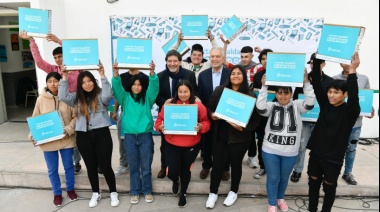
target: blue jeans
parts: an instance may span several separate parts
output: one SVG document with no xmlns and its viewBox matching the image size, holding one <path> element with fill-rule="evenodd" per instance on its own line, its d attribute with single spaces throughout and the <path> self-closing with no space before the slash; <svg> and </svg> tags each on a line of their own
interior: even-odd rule
<svg viewBox="0 0 380 212">
<path fill-rule="evenodd" d="M 361 130 L 361 126 L 352 129 L 350 136 L 348 140 L 348 145 L 345 156 L 345 169 L 344 174 L 348 174 L 352 173 L 356 152 L 357 142 L 359 141 L 360 137 Z"/>
<path fill-rule="evenodd" d="M 277 206 L 277 199 L 284 199 L 286 189 L 288 185 L 289 177 L 296 161 L 297 156 L 288 157 L 284 156 L 274 155 L 276 154 L 270 154 L 263 151 L 262 156 L 265 166 L 267 175 L 266 190 L 267 188 L 268 201 L 269 205 L 273 206 Z"/>
<path fill-rule="evenodd" d="M 61 184 L 61 183 L 58 171 L 59 161 L 59 153 L 61 154 L 61 158 L 64 168 L 65 172 L 66 184 L 66 191 L 70 191 L 74 190 L 75 179 L 74 178 L 74 172 L 73 157 L 72 159 L 73 153 L 73 148 L 69 148 L 67 149 L 63 149 L 56 151 L 52 151 L 44 152 L 44 156 L 45 160 L 48 170 L 48 175 L 52 186 L 53 194 L 56 195 L 62 195 Z"/>
<path fill-rule="evenodd" d="M 299 150 L 299 152 L 296 163 L 294 167 L 294 171 L 301 174 L 304 168 L 304 161 L 306 149 L 309 139 L 314 128 L 315 124 L 310 122 L 303 122 L 302 130 L 301 135 L 301 140 Z"/>
<path fill-rule="evenodd" d="M 119 162 L 120 160 L 120 166 L 128 167 L 128 162 L 124 145 L 124 137 L 121 136 L 121 131 L 122 123 L 121 125 L 122 119 L 122 113 L 120 113 L 120 118 L 118 115 L 117 126 L 117 132 L 119 144 L 119 151 L 120 157 Z"/>
<path fill-rule="evenodd" d="M 129 163 L 130 171 L 130 191 L 131 195 L 139 195 L 141 192 L 145 195 L 152 193 L 152 179 L 151 166 L 153 158 L 154 146 L 153 140 L 151 131 L 150 133 L 133 134 L 127 134 L 126 132 L 124 139 L 125 147 Z"/>
</svg>

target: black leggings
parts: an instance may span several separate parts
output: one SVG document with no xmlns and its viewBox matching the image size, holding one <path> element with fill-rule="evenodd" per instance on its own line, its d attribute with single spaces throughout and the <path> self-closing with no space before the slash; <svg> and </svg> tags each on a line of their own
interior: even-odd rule
<svg viewBox="0 0 380 212">
<path fill-rule="evenodd" d="M 113 145 L 111 136 L 110 131 L 108 127 L 96 129 L 86 132 L 76 131 L 76 140 L 78 149 L 84 160 L 87 170 L 88 177 L 92 188 L 92 192 L 99 192 L 99 181 L 97 169 L 99 167 L 102 171 L 108 185 L 110 192 L 116 192 L 116 187 L 115 176 L 111 164 Z"/>
<path fill-rule="evenodd" d="M 248 157 L 255 157 L 257 153 L 257 148 L 255 134 L 256 134 L 254 130 L 253 132 L 253 137 L 251 142 L 250 143 L 248 151 Z"/>
<path fill-rule="evenodd" d="M 217 141 L 212 143 L 213 158 L 214 158 L 211 176 L 210 193 L 218 194 L 218 189 L 220 185 L 223 170 L 228 159 L 231 164 L 231 186 L 230 190 L 236 193 L 238 192 L 240 182 L 242 174 L 242 161 L 246 152 L 247 152 L 250 142 L 228 144 L 222 141 Z"/>
<path fill-rule="evenodd" d="M 190 147 L 183 147 L 175 146 L 167 142 L 166 141 L 165 148 L 165 153 L 168 173 L 167 174 L 168 178 L 174 181 L 178 181 L 178 177 L 180 177 L 181 185 L 181 194 L 186 194 L 189 183 L 190 183 L 192 166 L 198 154 L 201 147 L 201 143 L 200 142 L 194 146 Z"/>
</svg>

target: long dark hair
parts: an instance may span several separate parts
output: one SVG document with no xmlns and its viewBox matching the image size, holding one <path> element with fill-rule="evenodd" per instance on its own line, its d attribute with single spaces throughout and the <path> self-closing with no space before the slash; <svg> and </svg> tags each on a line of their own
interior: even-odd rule
<svg viewBox="0 0 380 212">
<path fill-rule="evenodd" d="M 190 92 L 189 104 L 194 104 L 195 102 L 195 97 L 193 88 L 191 84 L 188 80 L 183 80 L 179 81 L 176 87 L 175 93 L 173 98 L 171 102 L 171 103 L 175 103 L 179 100 L 178 91 L 179 87 L 181 86 L 185 86 L 189 88 Z"/>
<path fill-rule="evenodd" d="M 145 100 L 146 92 L 148 88 L 148 82 L 147 78 L 141 77 L 140 74 L 136 74 L 131 77 L 126 86 L 126 90 L 134 100 L 135 102 L 139 102 L 143 104 L 144 106 Z M 141 92 L 138 94 L 134 94 L 132 91 L 132 87 L 137 79 L 140 83 L 142 87 L 142 88 Z"/>
<path fill-rule="evenodd" d="M 241 65 L 234 65 L 231 69 L 231 71 L 229 75 L 229 77 L 224 86 L 228 88 L 232 89 L 232 85 L 230 77 L 231 77 L 232 72 L 236 69 L 237 69 L 241 72 L 243 76 L 243 80 L 240 86 L 239 87 L 238 92 L 245 94 L 247 94 L 249 91 L 249 89 L 247 75 L 245 68 Z"/>
<path fill-rule="evenodd" d="M 86 117 L 86 119 L 88 122 L 90 117 L 89 112 L 89 107 L 94 113 L 98 108 L 98 93 L 99 95 L 101 89 L 100 88 L 97 82 L 97 81 L 91 72 L 87 71 L 84 71 L 79 74 L 77 81 L 77 90 L 75 103 L 75 116 L 77 116 L 78 110 L 78 103 L 80 106 L 79 113 Z M 93 82 L 94 86 L 93 91 L 89 92 L 84 91 L 82 87 L 84 77 L 88 77 Z"/>
</svg>

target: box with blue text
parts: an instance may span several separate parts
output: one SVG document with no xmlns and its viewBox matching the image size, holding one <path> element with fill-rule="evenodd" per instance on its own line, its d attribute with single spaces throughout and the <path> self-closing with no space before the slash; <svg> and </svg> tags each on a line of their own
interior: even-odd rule
<svg viewBox="0 0 380 212">
<path fill-rule="evenodd" d="M 99 69 L 99 62 L 98 39 L 63 39 L 62 42 L 63 61 L 64 65 L 67 70 L 94 70 Z"/>
<path fill-rule="evenodd" d="M 246 29 L 246 27 L 234 14 L 227 22 L 223 24 L 223 25 L 220 29 L 227 41 L 231 42 L 233 40 L 239 35 Z"/>
<path fill-rule="evenodd" d="M 196 104 L 182 105 L 173 105 L 169 104 L 164 106 L 164 134 L 170 134 L 193 135 L 197 135 L 195 127 L 197 126 L 198 118 L 198 107 Z"/>
<path fill-rule="evenodd" d="M 215 112 L 215 115 L 220 118 L 231 122 L 243 127 L 245 127 L 248 123 L 254 108 L 256 100 L 256 98 L 232 90 L 227 88 L 224 88 L 223 92 L 220 99 Z"/>
<path fill-rule="evenodd" d="M 317 122 L 317 120 L 319 116 L 320 111 L 320 107 L 317 101 L 316 102 L 313 108 L 313 109 L 307 112 L 302 114 L 301 117 L 302 117 L 302 121 Z M 305 95 L 303 94 L 299 94 L 298 99 L 301 100 L 305 100 Z"/>
<path fill-rule="evenodd" d="M 32 117 L 27 118 L 27 122 L 32 136 L 37 145 L 43 144 L 49 142 L 61 139 L 65 136 L 64 133 L 64 126 L 63 121 L 60 116 L 59 111 L 55 111 L 51 112 Z"/>
<path fill-rule="evenodd" d="M 306 58 L 306 53 L 285 53 L 269 52 L 267 55 L 266 78 L 266 85 L 284 86 L 288 86 L 303 87 L 304 74 Z"/>
<path fill-rule="evenodd" d="M 119 37 L 117 40 L 117 59 L 118 67 L 123 68 L 131 68 L 143 70 L 147 70 L 150 69 L 150 64 L 152 60 L 152 39 L 132 38 Z"/>
<path fill-rule="evenodd" d="M 208 20 L 208 15 L 182 15 L 181 20 L 181 29 L 185 40 L 207 40 Z"/>
<path fill-rule="evenodd" d="M 355 51 L 359 51 L 362 40 L 365 32 L 365 28 L 360 26 L 350 26 L 340 25 L 324 24 L 323 26 L 317 53 L 316 58 L 344 64 L 350 64 L 352 56 Z"/>
<path fill-rule="evenodd" d="M 52 11 L 50 10 L 27 8 L 19 7 L 18 10 L 19 28 L 20 32 L 22 30 L 26 31 L 28 36 L 37 37 L 46 37 L 46 35 L 51 33 L 51 21 Z"/>
<path fill-rule="evenodd" d="M 176 44 L 178 40 L 179 34 L 178 34 L 173 37 L 166 43 L 162 46 L 162 48 L 165 54 L 172 49 L 175 44 Z M 181 43 L 177 50 L 182 56 L 186 54 L 190 49 L 186 44 L 185 42 L 181 42 Z"/>
</svg>

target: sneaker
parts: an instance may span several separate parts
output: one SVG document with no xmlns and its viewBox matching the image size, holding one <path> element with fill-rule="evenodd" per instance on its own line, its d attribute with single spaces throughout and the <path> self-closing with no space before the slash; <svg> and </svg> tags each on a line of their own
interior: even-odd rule
<svg viewBox="0 0 380 212">
<path fill-rule="evenodd" d="M 268 208 L 268 212 L 277 212 L 277 207 L 275 206 L 270 206 L 269 204 Z"/>
<path fill-rule="evenodd" d="M 287 212 L 289 209 L 287 204 L 285 200 L 283 199 L 278 199 L 277 201 L 277 205 L 280 209 L 282 212 Z"/>
<path fill-rule="evenodd" d="M 265 169 L 260 169 L 254 176 L 255 179 L 261 179 L 263 175 L 267 174 L 266 173 Z"/>
<path fill-rule="evenodd" d="M 98 167 L 97 170 L 98 174 L 103 174 L 102 170 Z"/>
<path fill-rule="evenodd" d="M 293 172 L 290 179 L 292 183 L 293 181 L 295 183 L 299 182 L 300 176 L 301 178 L 301 173 L 299 173 L 295 171 L 293 171 Z"/>
<path fill-rule="evenodd" d="M 228 181 L 230 178 L 230 172 L 228 171 L 223 171 L 222 174 L 222 179 L 220 180 L 224 181 Z"/>
<path fill-rule="evenodd" d="M 129 171 L 129 166 L 118 166 L 120 167 L 116 170 L 118 171 L 115 171 L 115 175 L 116 177 L 121 175 L 124 174 L 128 173 Z"/>
<path fill-rule="evenodd" d="M 138 204 L 139 202 L 139 195 L 132 195 L 130 201 L 131 204 Z"/>
<path fill-rule="evenodd" d="M 175 195 L 178 195 L 179 194 L 179 190 L 180 182 L 179 180 L 177 181 L 173 181 L 172 189 L 172 193 Z"/>
<path fill-rule="evenodd" d="M 200 179 L 202 179 L 202 180 L 207 178 L 209 174 L 209 170 L 207 169 L 202 169 L 200 173 Z"/>
<path fill-rule="evenodd" d="M 228 195 L 223 204 L 228 207 L 232 206 L 234 204 L 237 199 L 237 194 L 235 192 L 231 191 L 228 194 Z"/>
<path fill-rule="evenodd" d="M 254 168 L 254 169 L 258 167 L 258 163 L 256 161 L 254 157 L 248 157 L 247 163 L 249 167 Z"/>
<path fill-rule="evenodd" d="M 73 191 L 67 191 L 67 195 L 71 201 L 76 201 L 78 199 L 78 195 L 76 194 L 75 190 L 71 190 Z"/>
<path fill-rule="evenodd" d="M 62 195 L 54 195 L 54 199 L 53 202 L 56 207 L 60 207 L 62 204 L 62 198 L 63 200 Z"/>
<path fill-rule="evenodd" d="M 187 206 L 187 201 L 186 194 L 181 194 L 179 198 L 178 206 L 181 208 L 183 208 Z"/>
<path fill-rule="evenodd" d="M 97 192 L 93 192 L 92 195 L 91 199 L 89 203 L 89 207 L 92 208 L 96 206 L 97 206 L 98 202 L 98 200 L 99 202 L 101 198 L 101 194 Z"/>
<path fill-rule="evenodd" d="M 161 168 L 157 176 L 157 178 L 165 178 L 166 174 L 166 169 L 165 168 Z"/>
<path fill-rule="evenodd" d="M 218 195 L 213 193 L 210 193 L 206 203 L 206 208 L 209 209 L 213 209 L 218 198 Z"/>
<path fill-rule="evenodd" d="M 110 196 L 111 200 L 111 207 L 117 207 L 119 205 L 119 201 L 118 194 L 117 192 L 111 192 Z"/>
<path fill-rule="evenodd" d="M 80 163 L 75 163 L 74 166 L 74 171 L 75 175 L 76 175 L 80 174 L 82 170 L 81 167 Z"/>
<path fill-rule="evenodd" d="M 353 175 L 351 173 L 349 174 L 345 174 L 341 177 L 348 183 L 346 184 L 352 185 L 356 185 L 358 184 Z"/>
<path fill-rule="evenodd" d="M 145 195 L 145 200 L 147 203 L 151 203 L 155 200 L 154 199 L 152 194 L 149 194 Z"/>
</svg>

